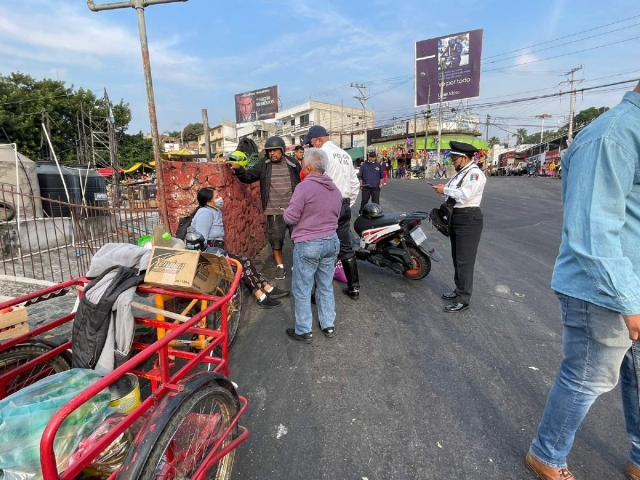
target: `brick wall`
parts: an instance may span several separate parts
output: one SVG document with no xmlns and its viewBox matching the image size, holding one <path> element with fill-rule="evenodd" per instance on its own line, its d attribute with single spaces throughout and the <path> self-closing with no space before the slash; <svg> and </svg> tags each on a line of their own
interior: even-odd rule
<svg viewBox="0 0 640 480">
<path fill-rule="evenodd" d="M 233 175 L 225 164 L 189 162 L 163 161 L 162 166 L 165 183 L 165 192 L 171 232 L 175 232 L 180 218 L 192 213 L 197 206 L 196 196 L 199 189 L 206 187 L 216 188 L 224 199 L 223 216 L 226 248 L 232 253 L 253 257 L 263 248 L 266 243 L 264 220 L 260 197 L 259 182 L 249 185 L 242 184 Z"/>
</svg>

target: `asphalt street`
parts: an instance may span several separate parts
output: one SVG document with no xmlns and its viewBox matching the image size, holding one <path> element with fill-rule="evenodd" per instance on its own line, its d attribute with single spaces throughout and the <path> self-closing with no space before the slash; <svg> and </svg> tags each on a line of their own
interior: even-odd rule
<svg viewBox="0 0 640 480">
<path fill-rule="evenodd" d="M 561 327 L 557 300 L 549 284 L 559 243 L 561 227 L 560 181 L 554 178 L 488 178 L 483 204 L 485 224 L 476 265 L 474 291 L 470 310 L 456 314 L 444 314 L 440 295 L 453 289 L 453 271 L 448 240 L 425 223 L 425 231 L 446 260 L 433 264 L 430 276 L 416 282 L 366 263 L 359 263 L 362 291 L 357 303 L 338 292 L 342 284 L 335 283 L 337 318 L 335 339 L 326 339 L 316 326 L 312 346 L 289 340 L 284 329 L 293 326 L 293 298 L 286 298 L 280 309 L 260 310 L 250 298 L 246 301 L 238 340 L 231 351 L 231 377 L 251 403 L 242 421 L 250 430 L 250 438 L 238 449 L 233 478 L 245 480 L 328 479 L 332 480 L 479 479 L 533 479 L 522 462 L 538 423 L 561 358 Z M 569 461 L 571 469 L 579 480 L 623 479 L 628 446 L 618 389 L 598 399 L 578 433 Z M 385 212 L 431 209 L 443 201 L 421 180 L 393 180 L 382 190 L 381 203 Z M 271 279 L 275 271 L 272 260 L 265 261 L 264 272 Z M 284 251 L 291 267 L 291 244 Z M 290 287 L 290 273 L 280 286 Z"/>
</svg>

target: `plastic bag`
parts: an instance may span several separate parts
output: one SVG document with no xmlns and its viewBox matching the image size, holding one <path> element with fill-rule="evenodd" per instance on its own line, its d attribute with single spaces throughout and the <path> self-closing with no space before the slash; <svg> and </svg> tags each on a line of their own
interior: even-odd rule
<svg viewBox="0 0 640 480">
<path fill-rule="evenodd" d="M 134 435 L 133 426 L 120 435 L 96 458 L 83 470 L 83 474 L 93 478 L 106 479 L 118 469 L 123 463 L 129 448 L 133 441 Z M 87 450 L 93 446 L 109 432 L 126 418 L 125 414 L 116 413 L 106 418 L 89 437 L 82 439 L 76 451 L 69 460 L 68 467 L 70 467 L 77 463 Z"/>
<path fill-rule="evenodd" d="M 48 422 L 57 411 L 80 393 L 102 378 L 92 370 L 73 369 L 44 378 L 0 401 L 0 476 L 3 480 L 28 479 L 37 479 L 42 478 L 39 449 L 42 435 Z M 59 471 L 63 471 L 70 456 L 75 450 L 82 438 L 91 434 L 107 415 L 110 396 L 107 388 L 82 405 L 67 417 L 58 431 L 54 441 L 54 450 Z"/>
<path fill-rule="evenodd" d="M 347 279 L 344 270 L 341 260 L 338 260 L 335 265 L 334 276 L 333 278 L 338 281 L 343 283 L 347 283 Z"/>
</svg>

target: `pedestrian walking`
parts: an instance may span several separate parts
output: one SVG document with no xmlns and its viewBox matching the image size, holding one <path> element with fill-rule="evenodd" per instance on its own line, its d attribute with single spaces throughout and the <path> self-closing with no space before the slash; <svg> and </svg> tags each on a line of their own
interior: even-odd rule
<svg viewBox="0 0 640 480">
<path fill-rule="evenodd" d="M 433 179 L 443 178 L 442 172 L 442 168 L 440 163 L 438 162 L 435 168 L 435 173 Z"/>
<path fill-rule="evenodd" d="M 294 243 L 292 284 L 295 301 L 295 327 L 286 330 L 287 335 L 293 339 L 305 343 L 312 343 L 312 323 L 311 295 L 315 280 L 315 294 L 320 328 L 326 337 L 334 338 L 336 312 L 333 285 L 334 268 L 340 247 L 340 241 L 336 232 L 342 205 L 342 193 L 325 172 L 329 163 L 326 152 L 317 148 L 309 148 L 304 155 L 302 173 L 303 181 L 296 189 L 284 214 L 285 222 L 293 226 L 292 239 Z"/>
<path fill-rule="evenodd" d="M 472 159 L 478 149 L 467 143 L 451 141 L 449 154 L 457 172 L 446 184 L 433 185 L 432 187 L 437 193 L 446 195 L 446 201 L 453 206 L 453 214 L 451 219 L 450 238 L 452 256 L 454 267 L 454 280 L 456 287 L 453 292 L 443 294 L 441 298 L 454 301 L 443 308 L 446 313 L 462 312 L 468 308 L 472 293 L 474 269 L 478 247 L 483 227 L 483 214 L 480 208 L 483 192 L 486 181 L 485 175 Z"/>
<path fill-rule="evenodd" d="M 626 472 L 626 479 L 640 480 L 640 416 L 637 348 L 630 348 L 640 337 L 640 251 L 637 246 L 640 229 L 640 82 L 633 91 L 626 93 L 620 104 L 603 114 L 581 131 L 565 153 L 561 161 L 562 175 L 563 226 L 561 244 L 552 277 L 552 286 L 560 301 L 563 330 L 563 350 L 562 361 L 554 384 L 549 392 L 542 419 L 525 460 L 526 466 L 541 480 L 574 479 L 567 467 L 567 457 L 571 450 L 576 433 L 591 406 L 600 395 L 613 389 L 620 379 L 624 413 L 631 446 Z M 610 478 L 617 476 L 617 470 L 611 472 Z"/>
<path fill-rule="evenodd" d="M 321 148 L 328 156 L 328 165 L 325 172 L 339 189 L 342 196 L 342 206 L 338 223 L 337 234 L 340 241 L 340 249 L 338 257 L 342 262 L 347 282 L 347 288 L 342 291 L 352 299 L 357 301 L 359 297 L 360 285 L 358 271 L 350 230 L 351 216 L 351 208 L 356 202 L 360 187 L 356 171 L 353 166 L 353 161 L 349 154 L 337 146 L 331 141 L 325 128 L 319 125 L 314 125 L 309 130 L 303 143 L 315 148 Z"/>
<path fill-rule="evenodd" d="M 281 280 L 285 278 L 285 271 L 282 253 L 287 227 L 283 219 L 283 209 L 287 206 L 296 187 L 300 181 L 300 166 L 298 162 L 285 155 L 285 143 L 282 138 L 274 136 L 267 139 L 265 143 L 266 156 L 248 170 L 236 163 L 228 163 L 229 167 L 233 169 L 234 173 L 242 183 L 249 183 L 260 182 L 261 197 L 263 210 L 266 218 L 267 238 L 271 247 L 276 266 L 275 278 Z"/>
<path fill-rule="evenodd" d="M 384 157 L 381 163 L 381 167 L 383 175 L 383 185 L 387 184 L 389 168 L 389 161 L 385 158 Z"/>
<path fill-rule="evenodd" d="M 381 188 L 384 182 L 384 169 L 376 160 L 376 153 L 373 151 L 369 152 L 367 161 L 362 164 L 357 175 L 359 180 L 361 193 L 361 203 L 359 211 L 360 215 L 364 207 L 370 200 L 374 203 L 379 205 L 380 201 L 380 194 Z"/>
</svg>

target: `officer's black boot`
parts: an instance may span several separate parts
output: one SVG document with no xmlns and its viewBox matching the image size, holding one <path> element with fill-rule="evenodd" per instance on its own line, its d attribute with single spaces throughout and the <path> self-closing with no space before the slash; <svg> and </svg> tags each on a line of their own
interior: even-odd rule
<svg viewBox="0 0 640 480">
<path fill-rule="evenodd" d="M 342 263 L 345 274 L 347 281 L 348 288 L 343 289 L 343 293 L 344 293 L 354 300 L 359 300 L 359 291 L 360 287 L 359 282 L 358 270 L 356 258 L 354 255 L 353 257 L 346 259 L 342 259 Z"/>
</svg>

